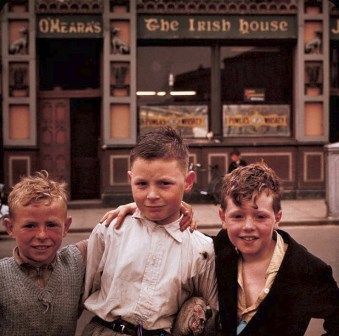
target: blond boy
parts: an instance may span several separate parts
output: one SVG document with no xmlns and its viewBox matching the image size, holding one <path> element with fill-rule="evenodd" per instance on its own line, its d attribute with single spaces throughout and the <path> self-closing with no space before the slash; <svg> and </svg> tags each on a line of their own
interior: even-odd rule
<svg viewBox="0 0 339 336">
<path fill-rule="evenodd" d="M 35 336 L 43 335 L 58 336 L 62 335 L 67 336 L 74 335 L 77 321 L 85 267 L 82 255 L 76 246 L 68 246 L 59 250 L 63 238 L 68 232 L 71 222 L 71 218 L 67 216 L 67 194 L 65 184 L 50 180 L 46 170 L 24 178 L 15 185 L 8 198 L 9 210 L 9 217 L 4 219 L 4 224 L 9 235 L 15 239 L 17 245 L 11 257 L 0 260 L 0 334 Z"/>
</svg>

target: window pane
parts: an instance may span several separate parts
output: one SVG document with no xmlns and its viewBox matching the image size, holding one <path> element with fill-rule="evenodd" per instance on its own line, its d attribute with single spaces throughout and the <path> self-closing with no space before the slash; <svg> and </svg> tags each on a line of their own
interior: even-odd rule
<svg viewBox="0 0 339 336">
<path fill-rule="evenodd" d="M 154 47 L 138 47 L 137 67 L 138 71 L 137 81 L 138 101 L 139 105 L 144 105 L 145 103 L 160 104 L 166 104 L 181 103 L 185 102 L 190 103 L 194 102 L 205 103 L 209 101 L 210 93 L 210 49 L 206 47 L 192 47 L 156 46 Z"/>
<path fill-rule="evenodd" d="M 29 139 L 30 135 L 30 122 L 29 105 L 11 105 L 9 108 L 9 138 L 12 140 L 25 140 Z"/>
<path fill-rule="evenodd" d="M 228 103 L 241 103 L 256 102 L 273 104 L 290 104 L 292 95 L 292 53 L 288 47 L 273 47 L 236 46 L 232 47 L 221 47 L 221 93 L 223 102 Z M 249 98 L 246 92 L 252 92 Z"/>
</svg>

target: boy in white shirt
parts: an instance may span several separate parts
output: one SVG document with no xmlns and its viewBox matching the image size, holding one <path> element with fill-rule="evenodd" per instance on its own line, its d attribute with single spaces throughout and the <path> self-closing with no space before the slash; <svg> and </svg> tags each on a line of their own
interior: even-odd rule
<svg viewBox="0 0 339 336">
<path fill-rule="evenodd" d="M 198 232 L 180 231 L 178 223 L 180 219 L 180 206 L 184 193 L 190 190 L 195 180 L 195 173 L 188 170 L 188 149 L 179 135 L 172 129 L 167 127 L 154 130 L 142 136 L 130 155 L 131 170 L 128 172 L 131 184 L 133 197 L 139 210 L 134 214 L 126 218 L 121 228 L 117 231 L 112 224 L 109 228 L 99 224 L 93 231 L 89 240 L 88 247 L 84 302 L 86 308 L 97 315 L 86 327 L 82 335 L 113 335 L 128 335 L 168 335 L 179 308 L 191 295 L 200 296 L 213 308 L 217 309 L 217 292 L 215 276 L 214 255 L 212 239 Z"/>
</svg>

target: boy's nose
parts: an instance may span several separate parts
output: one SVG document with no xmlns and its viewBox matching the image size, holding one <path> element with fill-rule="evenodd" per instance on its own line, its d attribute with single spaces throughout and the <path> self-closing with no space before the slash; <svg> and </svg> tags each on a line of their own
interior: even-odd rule
<svg viewBox="0 0 339 336">
<path fill-rule="evenodd" d="M 253 219 L 251 218 L 246 217 L 245 219 L 244 228 L 244 229 L 249 230 L 253 229 Z"/>
<path fill-rule="evenodd" d="M 150 199 L 155 199 L 159 197 L 158 194 L 155 189 L 151 189 L 151 191 L 150 189 L 147 195 L 147 198 Z"/>
<path fill-rule="evenodd" d="M 47 234 L 46 229 L 45 227 L 40 227 L 39 226 L 38 231 L 36 235 L 37 238 L 42 239 L 46 238 Z"/>
</svg>

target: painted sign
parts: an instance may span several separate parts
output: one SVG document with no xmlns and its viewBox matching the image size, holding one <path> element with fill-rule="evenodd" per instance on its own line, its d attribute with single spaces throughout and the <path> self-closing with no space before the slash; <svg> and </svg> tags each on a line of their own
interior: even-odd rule
<svg viewBox="0 0 339 336">
<path fill-rule="evenodd" d="M 139 114 L 140 124 L 140 132 L 143 134 L 155 128 L 166 126 L 170 126 L 174 128 L 185 138 L 195 138 L 206 137 L 208 130 L 208 120 L 207 113 L 208 109 L 206 105 L 193 106 L 173 105 L 171 106 L 141 106 Z"/>
<path fill-rule="evenodd" d="M 247 102 L 264 102 L 265 100 L 265 89 L 261 88 L 245 88 L 244 91 L 244 101 Z"/>
<path fill-rule="evenodd" d="M 290 105 L 223 105 L 224 136 L 290 136 Z"/>
<path fill-rule="evenodd" d="M 40 38 L 98 38 L 103 36 L 103 30 L 102 17 L 99 15 L 43 15 L 37 17 L 37 37 Z"/>
<path fill-rule="evenodd" d="M 226 38 L 229 39 L 297 39 L 297 17 L 292 15 L 268 16 L 257 16 L 253 15 L 249 16 L 221 15 L 200 16 L 188 15 L 139 15 L 138 20 L 137 33 L 139 39 L 183 39 L 187 38 L 196 39 L 216 39 Z"/>
</svg>

